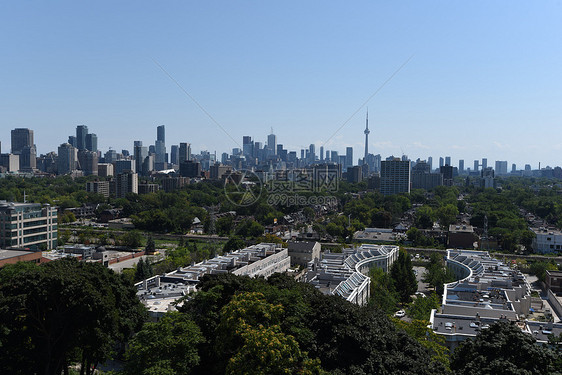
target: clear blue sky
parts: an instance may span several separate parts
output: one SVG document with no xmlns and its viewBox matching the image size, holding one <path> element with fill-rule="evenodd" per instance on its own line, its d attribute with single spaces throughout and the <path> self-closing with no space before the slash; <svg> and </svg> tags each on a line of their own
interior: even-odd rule
<svg viewBox="0 0 562 375">
<path fill-rule="evenodd" d="M 0 3 L 0 139 L 3 153 L 10 150 L 10 129 L 26 126 L 34 130 L 39 153 L 55 150 L 82 123 L 98 136 L 100 150 L 132 148 L 133 140 L 154 144 L 157 125 L 166 124 L 167 145 L 190 141 L 194 153 L 205 149 L 219 154 L 237 147 L 155 64 L 156 59 L 239 144 L 244 134 L 264 143 L 272 126 L 279 142 L 297 151 L 313 142 L 317 149 L 413 54 L 411 61 L 369 102 L 370 151 L 384 156 L 406 154 L 412 159 L 445 156 L 464 160 L 468 168 L 476 158 L 487 157 L 489 166 L 496 160 L 506 160 L 522 168 L 524 163 L 556 166 L 562 163 L 562 4 L 558 2 L 500 1 L 328 1 L 55 1 L 7 1 Z M 354 161 L 363 153 L 364 107 L 324 147 L 344 152 L 346 146 L 354 146 Z"/>
</svg>

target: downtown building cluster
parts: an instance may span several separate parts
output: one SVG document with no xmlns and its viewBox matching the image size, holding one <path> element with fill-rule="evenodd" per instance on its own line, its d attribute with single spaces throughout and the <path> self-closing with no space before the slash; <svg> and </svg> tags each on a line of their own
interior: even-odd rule
<svg viewBox="0 0 562 375">
<path fill-rule="evenodd" d="M 299 152 L 287 149 L 277 141 L 277 136 L 271 132 L 265 142 L 256 141 L 250 136 L 242 136 L 242 146 L 231 149 L 231 153 L 224 153 L 218 158 L 216 152 L 203 151 L 193 155 L 190 142 L 180 142 L 167 149 L 164 125 L 157 126 L 155 144 L 145 145 L 139 140 L 133 141 L 132 150 L 109 150 L 104 153 L 98 149 L 98 135 L 89 132 L 87 125 L 78 125 L 74 134 L 58 147 L 58 151 L 37 155 L 33 129 L 19 128 L 11 130 L 11 152 L 2 154 L 0 145 L 0 173 L 44 175 L 57 175 L 114 177 L 111 182 L 104 181 L 100 184 L 92 183 L 88 190 L 124 198 L 127 192 L 140 193 L 152 192 L 160 187 L 156 184 L 139 184 L 137 176 L 152 176 L 169 177 L 160 184 L 166 190 L 177 188 L 189 183 L 188 179 L 225 179 L 230 176 L 236 177 L 236 171 L 251 170 L 265 183 L 272 180 L 295 180 L 301 178 L 316 177 L 319 169 L 327 170 L 338 179 L 345 179 L 350 182 L 367 182 L 368 188 L 378 190 L 385 195 L 408 192 L 412 189 L 430 189 L 442 185 L 452 185 L 455 177 L 460 176 L 475 177 L 472 182 L 483 187 L 494 187 L 498 176 L 538 176 L 562 178 L 562 167 L 533 169 L 529 164 L 519 171 L 514 163 L 508 173 L 508 161 L 495 161 L 495 168 L 490 167 L 486 158 L 474 160 L 473 168 L 465 168 L 465 160 L 458 160 L 458 166 L 453 166 L 450 156 L 440 157 L 437 165 L 433 166 L 433 158 L 411 160 L 405 155 L 398 157 L 390 156 L 383 159 L 382 155 L 369 153 L 368 140 L 370 132 L 367 119 L 365 131 L 365 150 L 362 158 L 354 159 L 353 147 L 346 147 L 345 153 L 341 154 L 336 150 L 329 150 L 312 144 Z"/>
</svg>

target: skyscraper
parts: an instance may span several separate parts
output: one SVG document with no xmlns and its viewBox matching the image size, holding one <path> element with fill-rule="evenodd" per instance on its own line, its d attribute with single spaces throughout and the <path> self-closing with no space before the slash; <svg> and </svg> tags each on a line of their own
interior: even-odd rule
<svg viewBox="0 0 562 375">
<path fill-rule="evenodd" d="M 155 162 L 158 166 L 157 165 L 157 169 L 163 168 L 164 166 L 163 164 L 167 162 L 166 157 L 165 134 L 165 125 L 161 125 L 157 127 L 157 139 L 155 143 Z"/>
<path fill-rule="evenodd" d="M 78 125 L 76 128 L 76 139 L 77 149 L 80 150 L 86 149 L 86 136 L 88 133 L 88 127 L 85 125 Z"/>
<path fill-rule="evenodd" d="M 170 157 L 170 162 L 173 164 L 178 164 L 179 154 L 179 146 L 177 145 L 173 145 L 171 146 Z"/>
<path fill-rule="evenodd" d="M 324 161 L 324 147 L 322 146 L 320 146 L 320 161 Z"/>
<path fill-rule="evenodd" d="M 275 154 L 277 153 L 276 140 L 276 136 L 277 135 L 273 134 L 273 128 L 271 134 L 268 135 L 267 140 L 267 147 L 269 151 L 269 154 Z"/>
<path fill-rule="evenodd" d="M 353 147 L 347 147 L 346 150 L 346 162 L 345 169 L 346 169 L 353 166 Z"/>
<path fill-rule="evenodd" d="M 93 134 L 86 134 L 85 143 L 86 149 L 90 151 L 95 152 L 97 153 L 98 149 L 97 144 L 98 140 L 97 139 L 97 135 L 92 133 Z"/>
<path fill-rule="evenodd" d="M 479 171 L 479 162 L 478 160 L 474 160 L 474 170 L 475 172 Z"/>
<path fill-rule="evenodd" d="M 445 158 L 441 157 L 439 159 L 439 168 L 443 167 L 444 165 L 444 159 Z"/>
<path fill-rule="evenodd" d="M 62 175 L 70 173 L 76 169 L 77 159 L 77 149 L 72 146 L 68 143 L 63 143 L 58 148 L 57 171 L 59 175 Z"/>
<path fill-rule="evenodd" d="M 30 147 L 34 146 L 34 135 L 33 130 L 26 128 L 17 128 L 11 131 L 11 154 L 20 154 L 25 146 Z"/>
<path fill-rule="evenodd" d="M 364 130 L 365 138 L 365 150 L 363 162 L 365 164 L 367 159 L 368 153 L 368 136 L 370 132 L 368 128 L 368 112 L 367 110 L 366 119 L 366 129 Z"/>
<path fill-rule="evenodd" d="M 179 147 L 178 164 L 180 164 L 185 161 L 190 161 L 191 159 L 191 151 L 190 144 L 188 143 L 180 143 Z"/>
<path fill-rule="evenodd" d="M 381 185 L 380 190 L 383 195 L 389 195 L 401 193 L 410 193 L 410 161 L 403 161 L 396 157 L 394 160 L 381 161 Z"/>
<path fill-rule="evenodd" d="M 482 158 L 482 170 L 486 169 L 487 167 L 487 158 Z"/>
<path fill-rule="evenodd" d="M 462 159 L 459 160 L 459 165 L 458 170 L 459 174 L 465 173 L 464 172 L 464 160 Z"/>
<path fill-rule="evenodd" d="M 450 156 L 446 156 L 445 159 L 445 165 L 447 165 L 452 166 L 451 162 L 451 158 Z"/>
<path fill-rule="evenodd" d="M 429 165 L 430 173 L 433 169 L 433 158 L 430 156 L 429 158 L 428 156 L 427 163 Z"/>
</svg>

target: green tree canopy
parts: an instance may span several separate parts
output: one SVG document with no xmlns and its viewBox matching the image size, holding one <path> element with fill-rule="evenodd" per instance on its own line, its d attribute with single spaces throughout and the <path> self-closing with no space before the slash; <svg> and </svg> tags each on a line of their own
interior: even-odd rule
<svg viewBox="0 0 562 375">
<path fill-rule="evenodd" d="M 504 374 L 523 375 L 534 374 L 543 375 L 559 373 L 561 369 L 554 368 L 558 356 L 545 346 L 537 345 L 534 338 L 530 335 L 523 332 L 513 323 L 507 322 L 498 322 L 486 330 L 482 330 L 474 340 L 466 340 L 456 349 L 452 356 L 451 367 L 457 375 L 488 374 Z"/>
</svg>

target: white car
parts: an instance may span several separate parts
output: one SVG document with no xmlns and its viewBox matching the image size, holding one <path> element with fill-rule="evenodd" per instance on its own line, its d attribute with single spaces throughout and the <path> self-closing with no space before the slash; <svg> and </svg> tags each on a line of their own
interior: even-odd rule
<svg viewBox="0 0 562 375">
<path fill-rule="evenodd" d="M 406 314 L 404 310 L 400 310 L 398 311 L 393 315 L 396 317 L 401 318 L 405 316 Z"/>
</svg>

